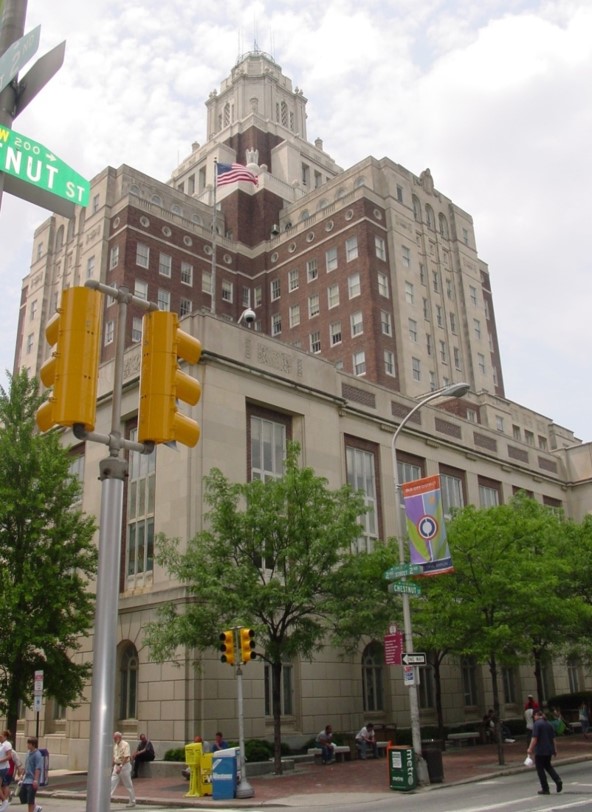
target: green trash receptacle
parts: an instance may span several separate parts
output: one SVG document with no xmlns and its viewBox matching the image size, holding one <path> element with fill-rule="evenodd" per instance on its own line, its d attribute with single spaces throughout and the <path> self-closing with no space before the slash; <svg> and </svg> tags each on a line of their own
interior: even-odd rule
<svg viewBox="0 0 592 812">
<path fill-rule="evenodd" d="M 417 788 L 417 770 L 415 753 L 412 747 L 391 745 L 387 749 L 387 754 L 389 774 L 389 785 L 392 790 L 405 791 L 409 791 Z"/>
<path fill-rule="evenodd" d="M 444 779 L 443 766 L 442 751 L 440 747 L 436 745 L 425 745 L 422 741 L 422 755 L 426 763 L 428 772 L 429 779 L 431 784 L 438 783 L 442 783 Z"/>
</svg>

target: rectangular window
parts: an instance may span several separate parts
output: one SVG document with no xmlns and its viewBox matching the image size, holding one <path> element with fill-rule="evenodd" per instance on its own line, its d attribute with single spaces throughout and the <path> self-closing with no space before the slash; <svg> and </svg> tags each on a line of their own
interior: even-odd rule
<svg viewBox="0 0 592 812">
<path fill-rule="evenodd" d="M 461 660 L 461 667 L 463 687 L 464 697 L 464 705 L 470 707 L 474 707 L 478 706 L 477 679 L 477 667 L 476 660 L 472 657 L 463 657 Z"/>
<path fill-rule="evenodd" d="M 320 301 L 319 294 L 314 294 L 308 298 L 308 310 L 309 318 L 315 317 L 319 314 L 320 310 Z"/>
<path fill-rule="evenodd" d="M 392 318 L 390 312 L 381 310 L 380 315 L 381 331 L 383 335 L 392 336 Z"/>
<path fill-rule="evenodd" d="M 149 259 L 150 251 L 149 246 L 138 241 L 136 249 L 136 264 L 141 267 L 145 268 L 149 268 Z"/>
<path fill-rule="evenodd" d="M 241 303 L 243 308 L 249 308 L 250 306 L 251 293 L 250 288 L 246 286 L 242 286 L 242 294 Z"/>
<path fill-rule="evenodd" d="M 448 360 L 447 355 L 447 349 L 446 345 L 444 341 L 440 340 L 439 342 L 440 352 L 440 359 L 442 363 L 447 364 Z"/>
<path fill-rule="evenodd" d="M 134 285 L 134 295 L 139 298 L 144 300 L 148 300 L 148 283 L 144 281 L 136 279 Z"/>
<path fill-rule="evenodd" d="M 259 480 L 266 481 L 282 477 L 284 473 L 284 462 L 286 454 L 286 424 L 254 415 L 250 415 L 250 457 L 251 467 L 250 476 L 251 480 Z"/>
<path fill-rule="evenodd" d="M 414 304 L 414 287 L 413 283 L 406 281 L 405 284 L 405 299 L 408 304 Z"/>
<path fill-rule="evenodd" d="M 481 337 L 481 328 L 480 321 L 477 319 L 473 319 L 474 331 L 476 338 L 480 339 Z"/>
<path fill-rule="evenodd" d="M 389 283 L 388 278 L 385 274 L 379 273 L 377 275 L 378 289 L 379 295 L 389 298 Z"/>
<path fill-rule="evenodd" d="M 179 313 L 180 317 L 188 316 L 192 311 L 192 301 L 184 297 L 180 297 L 179 309 Z"/>
<path fill-rule="evenodd" d="M 496 416 L 496 430 L 500 432 L 504 432 L 504 420 L 503 416 L 497 415 Z"/>
<path fill-rule="evenodd" d="M 160 289 L 159 287 L 158 294 L 158 299 L 157 303 L 158 305 L 158 309 L 162 311 L 170 311 L 170 290 Z"/>
<path fill-rule="evenodd" d="M 361 311 L 358 311 L 350 315 L 350 326 L 352 338 L 363 333 L 363 316 Z"/>
<path fill-rule="evenodd" d="M 314 333 L 310 334 L 309 339 L 310 353 L 319 353 L 321 350 L 321 344 L 320 331 L 315 331 Z"/>
<path fill-rule="evenodd" d="M 447 277 L 446 280 L 446 287 L 447 295 L 448 299 L 452 300 L 454 297 L 453 287 L 451 279 Z"/>
<path fill-rule="evenodd" d="M 307 261 L 307 281 L 310 282 L 316 280 L 318 277 L 318 267 L 316 259 Z"/>
<path fill-rule="evenodd" d="M 132 342 L 137 343 L 141 342 L 142 336 L 142 317 L 133 317 L 132 326 Z"/>
<path fill-rule="evenodd" d="M 300 305 L 294 305 L 289 308 L 289 326 L 292 328 L 298 326 L 300 323 Z"/>
<path fill-rule="evenodd" d="M 470 295 L 470 299 L 473 305 L 477 305 L 477 290 L 475 286 L 470 285 L 469 288 Z"/>
<path fill-rule="evenodd" d="M 119 260 L 119 247 L 120 246 L 116 245 L 111 248 L 109 258 L 109 270 L 112 270 L 117 267 Z"/>
<path fill-rule="evenodd" d="M 429 666 L 419 668 L 419 687 L 418 696 L 419 708 L 427 710 L 434 707 L 434 690 L 433 667 Z"/>
<path fill-rule="evenodd" d="M 397 470 L 398 480 L 401 484 L 419 479 L 423 477 L 423 462 L 421 458 L 399 453 L 397 460 Z"/>
<path fill-rule="evenodd" d="M 34 334 L 32 333 L 28 335 L 26 345 L 26 352 L 29 353 L 32 351 L 34 342 Z"/>
<path fill-rule="evenodd" d="M 462 230 L 463 241 L 465 245 L 468 245 L 469 239 L 469 233 L 467 229 L 463 227 Z"/>
<path fill-rule="evenodd" d="M 274 301 L 280 298 L 280 280 L 276 278 L 276 279 L 272 280 L 270 288 L 271 294 L 271 300 Z"/>
<path fill-rule="evenodd" d="M 433 338 L 431 334 L 426 334 L 426 350 L 428 355 L 431 356 L 433 352 Z"/>
<path fill-rule="evenodd" d="M 368 512 L 358 518 L 362 528 L 361 536 L 357 539 L 357 552 L 371 552 L 378 537 L 377 522 L 376 458 L 374 453 L 355 447 L 346 445 L 346 456 L 347 481 L 352 489 L 361 493 Z"/>
<path fill-rule="evenodd" d="M 94 213 L 96 213 L 99 209 L 100 200 L 100 196 L 98 194 L 93 196 L 92 211 Z"/>
<path fill-rule="evenodd" d="M 180 279 L 181 283 L 187 285 L 192 286 L 193 282 L 193 266 L 189 263 L 185 261 L 181 261 Z"/>
<path fill-rule="evenodd" d="M 439 327 L 443 328 L 444 324 L 443 317 L 443 311 L 441 306 L 437 305 L 436 306 L 436 320 L 438 327 Z"/>
<path fill-rule="evenodd" d="M 330 340 L 331 346 L 333 346 L 341 343 L 342 339 L 342 332 L 341 321 L 331 323 L 329 328 L 330 334 Z"/>
<path fill-rule="evenodd" d="M 360 376 L 365 374 L 366 370 L 365 354 L 364 350 L 353 354 L 352 359 L 353 371 L 355 375 Z"/>
<path fill-rule="evenodd" d="M 401 246 L 402 256 L 402 263 L 404 267 L 410 267 L 411 263 L 411 255 L 410 248 L 406 245 Z"/>
<path fill-rule="evenodd" d="M 289 271 L 288 277 L 289 293 L 299 288 L 299 272 L 296 268 Z"/>
<path fill-rule="evenodd" d="M 340 301 L 339 291 L 339 287 L 336 282 L 327 289 L 328 303 L 328 308 L 330 309 L 335 307 L 339 305 Z"/>
<path fill-rule="evenodd" d="M 402 203 L 403 201 L 403 187 L 398 184 L 397 183 L 396 190 L 397 201 Z"/>
<path fill-rule="evenodd" d="M 106 346 L 113 343 L 114 337 L 115 323 L 111 320 L 106 322 L 105 327 L 105 332 L 104 345 Z"/>
<path fill-rule="evenodd" d="M 412 376 L 414 380 L 419 381 L 421 380 L 421 363 L 420 359 L 416 358 L 412 358 Z"/>
<path fill-rule="evenodd" d="M 425 286 L 426 284 L 426 278 L 425 265 L 421 262 L 419 267 L 420 275 L 420 280 L 421 284 Z"/>
<path fill-rule="evenodd" d="M 460 371 L 461 369 L 462 371 L 462 366 L 460 350 L 460 349 L 455 347 L 453 348 L 454 360 L 454 364 L 456 369 Z"/>
<path fill-rule="evenodd" d="M 409 335 L 411 342 L 417 342 L 417 322 L 413 319 L 408 319 Z"/>
<path fill-rule="evenodd" d="M 357 258 L 358 256 L 358 243 L 357 236 L 354 236 L 347 239 L 345 243 L 346 261 L 349 262 Z"/>
<path fill-rule="evenodd" d="M 271 332 L 272 336 L 275 336 L 281 334 L 281 314 L 273 314 L 271 321 Z"/>
<path fill-rule="evenodd" d="M 280 694 L 280 710 L 282 716 L 294 716 L 293 703 L 293 668 L 291 663 L 282 663 Z M 272 672 L 270 664 L 265 664 L 264 671 L 264 690 L 265 694 L 264 705 L 265 716 L 270 718 L 273 714 L 272 703 Z"/>
<path fill-rule="evenodd" d="M 422 299 L 423 311 L 423 316 L 425 320 L 429 320 L 430 315 L 429 304 L 428 300 L 425 298 Z"/>
<path fill-rule="evenodd" d="M 463 508 L 465 505 L 464 492 L 464 475 L 461 471 L 457 474 L 447 473 L 440 472 L 440 483 L 443 509 L 446 517 L 450 516 L 453 508 Z"/>
<path fill-rule="evenodd" d="M 514 424 L 512 427 L 512 431 L 513 437 L 514 440 L 521 441 L 521 430 L 519 426 Z"/>
<path fill-rule="evenodd" d="M 161 252 L 159 256 L 159 274 L 166 277 L 170 278 L 172 274 L 172 257 L 168 255 Z"/>
<path fill-rule="evenodd" d="M 386 243 L 383 237 L 375 236 L 374 240 L 375 246 L 375 254 L 377 258 L 381 260 L 386 261 Z"/>
<path fill-rule="evenodd" d="M 212 276 L 211 271 L 202 271 L 202 292 L 211 295 L 212 291 Z"/>
<path fill-rule="evenodd" d="M 450 328 L 452 333 L 455 334 L 457 333 L 457 329 L 456 316 L 454 313 L 450 313 Z"/>
<path fill-rule="evenodd" d="M 126 570 L 128 582 L 134 582 L 137 578 L 153 571 L 154 545 L 155 484 L 156 456 L 156 449 L 150 454 L 142 454 L 136 451 L 129 451 L 129 473 L 127 493 L 127 523 Z M 137 428 L 130 433 L 131 441 L 137 441 Z"/>
<path fill-rule="evenodd" d="M 493 507 L 501 504 L 501 496 L 500 491 L 501 487 L 500 483 L 478 476 L 479 494 L 479 499 L 480 507 L 485 508 Z"/>
<path fill-rule="evenodd" d="M 253 305 L 255 308 L 261 306 L 262 302 L 262 286 L 256 286 L 253 291 Z"/>
<path fill-rule="evenodd" d="M 486 370 L 485 362 L 485 358 L 484 354 L 480 353 L 478 353 L 478 363 L 479 369 L 482 374 L 485 374 Z"/>
<path fill-rule="evenodd" d="M 434 292 L 438 292 L 440 291 L 440 287 L 439 276 L 437 271 L 433 271 L 432 274 L 432 284 Z"/>
<path fill-rule="evenodd" d="M 385 350 L 383 354 L 385 372 L 387 375 L 395 377 L 396 375 L 395 364 L 395 360 L 394 353 L 389 350 Z"/>
<path fill-rule="evenodd" d="M 502 667 L 502 676 L 504 699 L 505 704 L 516 704 L 517 700 L 516 683 L 516 670 L 512 667 Z"/>
<path fill-rule="evenodd" d="M 524 433 L 525 441 L 525 442 L 531 446 L 534 446 L 535 442 L 534 441 L 534 434 L 532 431 L 525 429 Z"/>
<path fill-rule="evenodd" d="M 326 251 L 326 271 L 331 272 L 337 269 L 338 265 L 337 258 L 337 248 L 333 247 Z"/>
<path fill-rule="evenodd" d="M 86 276 L 87 279 L 92 279 L 94 274 L 95 264 L 95 259 L 94 255 L 87 259 L 87 263 Z"/>
<path fill-rule="evenodd" d="M 226 281 L 222 281 L 221 297 L 223 301 L 231 303 L 233 302 L 233 283 Z"/>
<path fill-rule="evenodd" d="M 356 273 L 348 276 L 348 292 L 349 300 L 360 295 L 361 291 L 360 274 Z"/>
</svg>

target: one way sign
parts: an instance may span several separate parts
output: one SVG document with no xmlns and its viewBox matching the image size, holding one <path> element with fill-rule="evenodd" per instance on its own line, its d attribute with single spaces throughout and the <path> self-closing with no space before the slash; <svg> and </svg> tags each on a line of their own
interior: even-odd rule
<svg viewBox="0 0 592 812">
<path fill-rule="evenodd" d="M 427 663 L 427 657 L 426 653 L 404 653 L 401 658 L 404 665 L 425 666 Z"/>
</svg>

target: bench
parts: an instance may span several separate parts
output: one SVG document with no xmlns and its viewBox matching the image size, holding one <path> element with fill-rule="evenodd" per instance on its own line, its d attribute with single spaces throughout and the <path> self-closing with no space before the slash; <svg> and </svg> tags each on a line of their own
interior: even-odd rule
<svg viewBox="0 0 592 812">
<path fill-rule="evenodd" d="M 351 748 L 348 746 L 333 746 L 333 754 L 336 761 L 347 761 L 351 760 Z M 315 757 L 315 761 L 322 756 L 322 749 L 319 747 L 315 747 L 307 749 L 307 755 Z"/>
<path fill-rule="evenodd" d="M 446 741 L 453 745 L 461 746 L 465 745 L 476 744 L 481 738 L 481 734 L 476 731 L 466 731 L 468 732 L 449 733 Z"/>
</svg>

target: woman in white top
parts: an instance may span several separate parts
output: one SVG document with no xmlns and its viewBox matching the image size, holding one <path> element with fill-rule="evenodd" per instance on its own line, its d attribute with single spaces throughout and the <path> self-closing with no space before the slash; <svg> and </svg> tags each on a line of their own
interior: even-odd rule
<svg viewBox="0 0 592 812">
<path fill-rule="evenodd" d="M 12 745 L 10 741 L 10 731 L 6 730 L 0 733 L 0 812 L 4 812 L 7 808 L 10 802 L 10 792 L 9 785 L 12 779 L 9 768 L 12 754 Z"/>
</svg>

